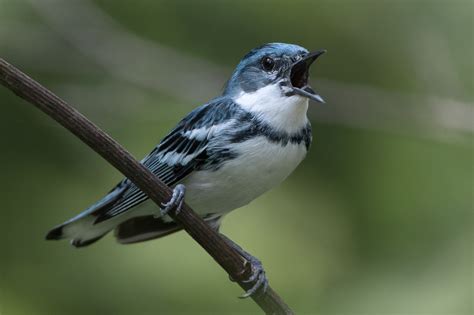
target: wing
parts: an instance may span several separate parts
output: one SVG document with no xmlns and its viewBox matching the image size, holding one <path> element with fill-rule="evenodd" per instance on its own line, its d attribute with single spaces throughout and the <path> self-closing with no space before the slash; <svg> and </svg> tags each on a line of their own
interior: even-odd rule
<svg viewBox="0 0 474 315">
<path fill-rule="evenodd" d="M 206 150 L 213 137 L 230 122 L 237 107 L 232 101 L 220 99 L 216 100 L 194 110 L 179 123 L 141 163 L 149 169 L 161 180 L 170 187 L 181 181 L 195 170 L 206 164 L 211 163 L 212 155 L 208 155 Z M 145 201 L 149 198 L 128 179 L 124 179 L 116 188 L 123 191 L 120 197 L 117 201 L 103 209 L 99 209 L 96 215 L 95 224 L 121 214 Z"/>
</svg>

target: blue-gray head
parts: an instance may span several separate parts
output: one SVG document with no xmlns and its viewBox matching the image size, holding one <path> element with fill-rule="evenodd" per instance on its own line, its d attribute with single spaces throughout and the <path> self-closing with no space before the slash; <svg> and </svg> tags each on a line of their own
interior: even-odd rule
<svg viewBox="0 0 474 315">
<path fill-rule="evenodd" d="M 241 93 L 251 93 L 269 85 L 278 84 L 281 88 L 281 92 L 288 97 L 297 94 L 319 102 L 324 102 L 322 98 L 308 85 L 309 69 L 311 65 L 325 50 L 310 52 L 306 49 L 297 45 L 282 43 L 269 43 L 256 48 L 245 55 L 236 68 L 227 84 L 225 88 L 224 95 L 235 96 Z"/>
</svg>

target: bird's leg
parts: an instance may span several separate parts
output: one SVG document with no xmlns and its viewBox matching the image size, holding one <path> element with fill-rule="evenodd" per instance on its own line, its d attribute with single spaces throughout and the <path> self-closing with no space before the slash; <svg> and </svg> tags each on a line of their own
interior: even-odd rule
<svg viewBox="0 0 474 315">
<path fill-rule="evenodd" d="M 265 272 L 263 265 L 260 260 L 244 250 L 237 244 L 225 235 L 221 234 L 225 241 L 241 255 L 246 261 L 246 263 L 250 263 L 252 275 L 246 280 L 243 281 L 247 283 L 255 282 L 252 288 L 246 291 L 240 298 L 246 298 L 256 293 L 259 288 L 263 286 L 263 292 L 266 292 L 268 285 L 268 281 L 266 277 Z M 230 277 L 231 282 L 235 280 Z"/>
<path fill-rule="evenodd" d="M 185 192 L 185 186 L 182 184 L 177 184 L 173 190 L 173 193 L 171 199 L 166 203 L 162 203 L 162 207 L 160 209 L 160 216 L 164 216 L 168 214 L 170 210 L 175 209 L 175 214 L 179 213 L 184 202 Z"/>
</svg>

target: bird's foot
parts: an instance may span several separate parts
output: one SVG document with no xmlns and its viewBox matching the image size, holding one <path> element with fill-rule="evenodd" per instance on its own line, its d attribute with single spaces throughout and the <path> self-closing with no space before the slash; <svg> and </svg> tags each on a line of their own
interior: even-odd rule
<svg viewBox="0 0 474 315">
<path fill-rule="evenodd" d="M 254 283 L 253 287 L 246 291 L 247 292 L 240 297 L 241 299 L 249 297 L 254 294 L 258 291 L 261 286 L 264 294 L 268 287 L 268 282 L 263 265 L 259 259 L 247 253 L 249 255 L 245 258 L 249 264 L 250 262 L 252 272 L 251 276 L 243 282 L 250 283 Z"/>
<path fill-rule="evenodd" d="M 160 208 L 160 212 L 159 217 L 162 217 L 168 214 L 171 210 L 175 209 L 175 214 L 179 214 L 180 211 L 184 202 L 185 192 L 185 186 L 181 184 L 177 184 L 173 190 L 173 193 L 171 199 L 166 203 L 162 203 L 162 207 Z"/>
<path fill-rule="evenodd" d="M 237 244 L 223 234 L 224 238 L 232 248 L 239 252 L 240 255 L 246 260 L 246 264 L 250 264 L 251 268 L 251 274 L 249 278 L 242 282 L 249 283 L 254 283 L 250 289 L 246 291 L 246 293 L 239 297 L 243 299 L 251 296 L 257 292 L 261 287 L 264 294 L 268 287 L 268 282 L 262 262 L 260 260 L 244 250 Z M 230 278 L 231 281 L 235 281 L 234 279 Z"/>
</svg>

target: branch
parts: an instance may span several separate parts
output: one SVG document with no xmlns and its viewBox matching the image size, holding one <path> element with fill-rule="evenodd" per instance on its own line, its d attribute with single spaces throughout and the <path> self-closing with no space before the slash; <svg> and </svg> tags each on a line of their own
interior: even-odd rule
<svg viewBox="0 0 474 315">
<path fill-rule="evenodd" d="M 37 107 L 79 138 L 128 178 L 145 193 L 159 206 L 171 198 L 172 191 L 152 173 L 138 161 L 116 141 L 60 98 L 7 62 L 0 58 L 0 83 L 19 96 Z M 253 284 L 243 282 L 251 273 L 250 267 L 237 252 L 226 243 L 220 234 L 209 227 L 188 205 L 184 204 L 179 214 L 170 213 L 169 215 L 184 228 L 187 233 L 202 246 L 229 275 L 233 279 L 245 290 L 250 289 Z M 270 286 L 264 294 L 261 289 L 251 297 L 266 314 L 294 314 L 291 310 Z"/>
</svg>

